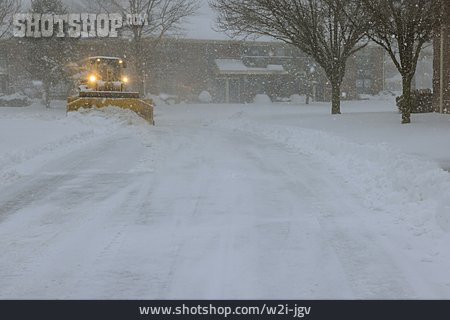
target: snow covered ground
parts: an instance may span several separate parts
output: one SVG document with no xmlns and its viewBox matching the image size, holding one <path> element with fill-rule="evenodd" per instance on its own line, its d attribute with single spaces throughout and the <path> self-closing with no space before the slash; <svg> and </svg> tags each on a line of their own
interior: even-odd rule
<svg viewBox="0 0 450 320">
<path fill-rule="evenodd" d="M 416 115 L 412 126 L 400 126 L 393 100 L 345 102 L 342 116 L 330 116 L 328 104 L 175 105 L 158 107 L 156 114 L 157 127 L 152 127 L 132 114 L 112 108 L 66 116 L 62 103 L 49 111 L 36 104 L 27 108 L 0 108 L 0 298 L 118 298 L 133 299 L 180 298 L 293 298 L 450 298 L 450 174 L 442 169 L 450 169 L 450 117 L 442 115 Z"/>
</svg>

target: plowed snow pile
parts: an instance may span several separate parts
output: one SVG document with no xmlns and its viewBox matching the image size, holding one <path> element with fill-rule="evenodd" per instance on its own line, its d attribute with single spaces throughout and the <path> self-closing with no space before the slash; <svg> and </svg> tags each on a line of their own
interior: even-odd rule
<svg viewBox="0 0 450 320">
<path fill-rule="evenodd" d="M 255 121 L 253 117 L 244 112 L 237 112 L 224 121 L 220 122 L 221 126 L 239 132 L 243 135 L 254 135 L 284 145 L 300 155 L 305 156 L 327 168 L 327 174 L 344 180 L 353 196 L 357 196 L 372 214 L 363 218 L 370 223 L 380 224 L 380 228 L 392 233 L 396 237 L 395 241 L 411 248 L 433 248 L 433 252 L 428 254 L 434 258 L 445 252 L 449 241 L 450 221 L 450 175 L 435 162 L 401 152 L 384 143 L 380 144 L 357 143 L 323 131 L 299 127 L 276 125 Z M 348 196 L 341 190 L 336 190 L 336 199 Z M 386 225 L 386 220 L 391 221 L 392 225 Z M 411 237 L 416 239 L 415 244 L 411 241 Z M 302 177 L 298 176 L 300 182 Z M 379 222 L 384 220 L 384 224 Z M 431 240 L 433 244 L 427 242 Z"/>
<path fill-rule="evenodd" d="M 0 184 L 5 184 L 13 181 L 21 176 L 45 163 L 51 158 L 71 151 L 95 140 L 101 139 L 120 132 L 130 132 L 145 138 L 144 131 L 149 129 L 149 124 L 133 112 L 116 107 L 109 107 L 101 109 L 86 109 L 66 114 L 62 108 L 52 109 L 46 109 L 41 106 L 36 105 L 31 108 L 21 109 L 18 113 L 16 108 L 3 108 L 0 114 L 0 144 L 1 148 L 0 159 Z"/>
</svg>

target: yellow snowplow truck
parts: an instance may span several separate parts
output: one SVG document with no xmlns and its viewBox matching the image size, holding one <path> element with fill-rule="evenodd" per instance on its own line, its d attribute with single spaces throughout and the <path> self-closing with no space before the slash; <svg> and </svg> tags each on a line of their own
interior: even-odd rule
<svg viewBox="0 0 450 320">
<path fill-rule="evenodd" d="M 131 110 L 152 124 L 154 124 L 153 109 L 153 102 L 148 99 L 141 99 L 138 92 L 127 92 L 126 88 L 130 80 L 124 71 L 127 66 L 124 59 L 115 57 L 110 57 L 98 56 L 89 58 L 84 62 L 83 71 L 78 96 L 68 97 L 67 112 L 77 111 L 82 108 L 100 108 L 109 106 L 113 106 Z"/>
</svg>

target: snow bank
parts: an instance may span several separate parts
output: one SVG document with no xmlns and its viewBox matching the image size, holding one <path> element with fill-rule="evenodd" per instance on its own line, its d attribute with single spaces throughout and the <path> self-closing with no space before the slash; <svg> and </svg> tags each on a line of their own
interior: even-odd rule
<svg viewBox="0 0 450 320">
<path fill-rule="evenodd" d="M 98 128 L 97 130 L 101 132 L 101 136 L 109 136 L 122 133 L 126 136 L 133 136 L 138 140 L 146 151 L 143 156 L 139 164 L 135 169 L 136 172 L 152 171 L 153 165 L 157 158 L 161 152 L 161 145 L 157 144 L 154 138 L 153 131 L 154 126 L 150 125 L 149 123 L 134 112 L 130 110 L 112 106 L 99 109 L 82 109 L 77 112 L 70 113 L 68 116 L 68 121 L 73 121 L 81 123 L 90 127 Z"/>
<path fill-rule="evenodd" d="M 362 199 L 366 207 L 374 212 L 388 213 L 400 221 L 408 221 L 408 225 L 418 235 L 426 233 L 436 228 L 436 222 L 442 230 L 450 230 L 450 200 L 448 196 L 450 189 L 450 175 L 433 162 L 420 159 L 413 156 L 397 152 L 384 144 L 374 145 L 358 144 L 322 131 L 294 127 L 258 125 L 240 115 L 234 118 L 233 124 L 222 124 L 235 130 L 242 130 L 275 141 L 304 154 L 309 155 L 329 168 L 330 174 L 340 176 Z M 335 196 L 339 197 L 340 189 Z"/>
<path fill-rule="evenodd" d="M 211 94 L 207 91 L 203 91 L 199 94 L 199 98 L 198 96 L 200 102 L 205 103 L 210 103 L 212 102 L 212 98 Z"/>
<path fill-rule="evenodd" d="M 16 94 L 6 95 L 0 96 L 0 107 L 23 107 L 31 105 L 31 102 L 28 97 L 20 93 L 14 93 Z"/>
<path fill-rule="evenodd" d="M 48 116 L 53 110 L 46 109 L 32 110 L 14 115 L 8 114 L 8 117 L 0 118 L 3 139 L 0 139 L 0 183 L 7 184 L 21 177 L 23 172 L 31 171 L 48 161 L 57 154 L 67 153 L 81 147 L 85 144 L 123 131 L 140 137 L 143 142 L 151 126 L 131 110 L 126 110 L 116 107 L 108 107 L 100 109 L 82 109 L 78 112 L 72 112 L 67 115 Z"/>
<path fill-rule="evenodd" d="M 253 102 L 255 104 L 271 104 L 272 102 L 271 98 L 268 95 L 264 94 L 258 94 L 254 97 Z"/>
<path fill-rule="evenodd" d="M 153 102 L 154 106 L 165 106 L 168 104 L 163 99 L 158 96 L 150 94 L 149 93 L 146 97 L 147 99 L 151 99 Z"/>
<path fill-rule="evenodd" d="M 76 112 L 69 113 L 67 117 L 68 121 L 74 121 L 106 131 L 116 129 L 118 126 L 121 127 L 133 125 L 138 126 L 147 126 L 148 124 L 144 119 L 140 117 L 133 111 L 113 106 L 110 106 L 99 109 L 95 108 L 91 109 L 81 109 Z"/>
<path fill-rule="evenodd" d="M 306 97 L 298 94 L 295 94 L 290 97 L 291 103 L 297 104 L 301 104 L 305 103 Z"/>
<path fill-rule="evenodd" d="M 390 101 L 398 95 L 397 93 L 389 91 L 382 91 L 376 95 L 362 94 L 359 95 L 360 99 L 365 100 L 369 100 L 386 101 Z"/>
<path fill-rule="evenodd" d="M 163 101 L 166 105 L 171 105 L 176 104 L 180 101 L 179 100 L 178 96 L 164 93 L 161 93 L 158 97 L 158 99 Z"/>
</svg>

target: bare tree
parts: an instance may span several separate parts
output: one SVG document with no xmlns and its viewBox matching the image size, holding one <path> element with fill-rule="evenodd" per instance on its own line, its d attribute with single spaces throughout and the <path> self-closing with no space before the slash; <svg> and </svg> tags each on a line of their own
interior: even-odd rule
<svg viewBox="0 0 450 320">
<path fill-rule="evenodd" d="M 23 66 L 31 76 L 33 80 L 38 80 L 42 81 L 43 89 L 43 94 L 42 99 L 45 106 L 49 109 L 52 98 L 52 88 L 58 84 L 68 81 L 68 76 L 64 69 L 64 67 L 71 56 L 71 49 L 74 39 L 70 40 L 62 38 L 51 37 L 47 38 L 42 37 L 40 38 L 26 38 L 20 42 L 24 49 L 26 59 Z M 62 0 L 32 0 L 30 13 L 51 14 L 63 14 L 67 13 L 67 9 L 64 5 Z"/>
<path fill-rule="evenodd" d="M 0 38 L 2 38 L 9 32 L 12 25 L 11 20 L 13 14 L 18 12 L 20 10 L 21 6 L 21 1 L 19 0 L 0 0 Z"/>
<path fill-rule="evenodd" d="M 406 124 L 411 122 L 411 93 L 412 81 L 416 72 L 417 63 L 423 46 L 432 39 L 433 31 L 438 24 L 441 6 L 441 0 L 363 0 L 365 9 L 369 16 L 372 26 L 369 35 L 372 40 L 381 46 L 386 50 L 402 77 L 403 87 L 403 99 L 401 108 L 402 114 L 402 123 Z"/>
<path fill-rule="evenodd" d="M 332 0 L 211 0 L 210 4 L 219 13 L 218 22 L 219 27 L 235 36 L 252 34 L 257 35 L 268 36 L 295 46 L 313 58 L 324 70 L 326 75 L 332 86 L 332 114 L 340 114 L 341 85 L 344 77 L 348 58 L 368 44 L 364 40 L 368 25 L 367 19 L 365 19 L 361 1 L 357 0 L 348 1 Z M 351 23 L 356 20 L 360 23 Z M 356 18 L 352 21 L 349 17 Z"/>
<path fill-rule="evenodd" d="M 99 7 L 108 12 L 120 13 L 124 16 L 129 15 L 140 15 L 147 18 L 147 24 L 125 25 L 126 30 L 131 35 L 132 41 L 131 52 L 136 71 L 139 92 L 145 95 L 145 81 L 144 77 L 145 61 L 144 57 L 149 55 L 152 49 L 159 44 L 161 39 L 169 32 L 175 32 L 179 30 L 184 19 L 194 14 L 199 9 L 198 0 L 96 0 Z M 143 42 L 147 38 L 151 38 L 153 47 L 145 46 Z"/>
</svg>

